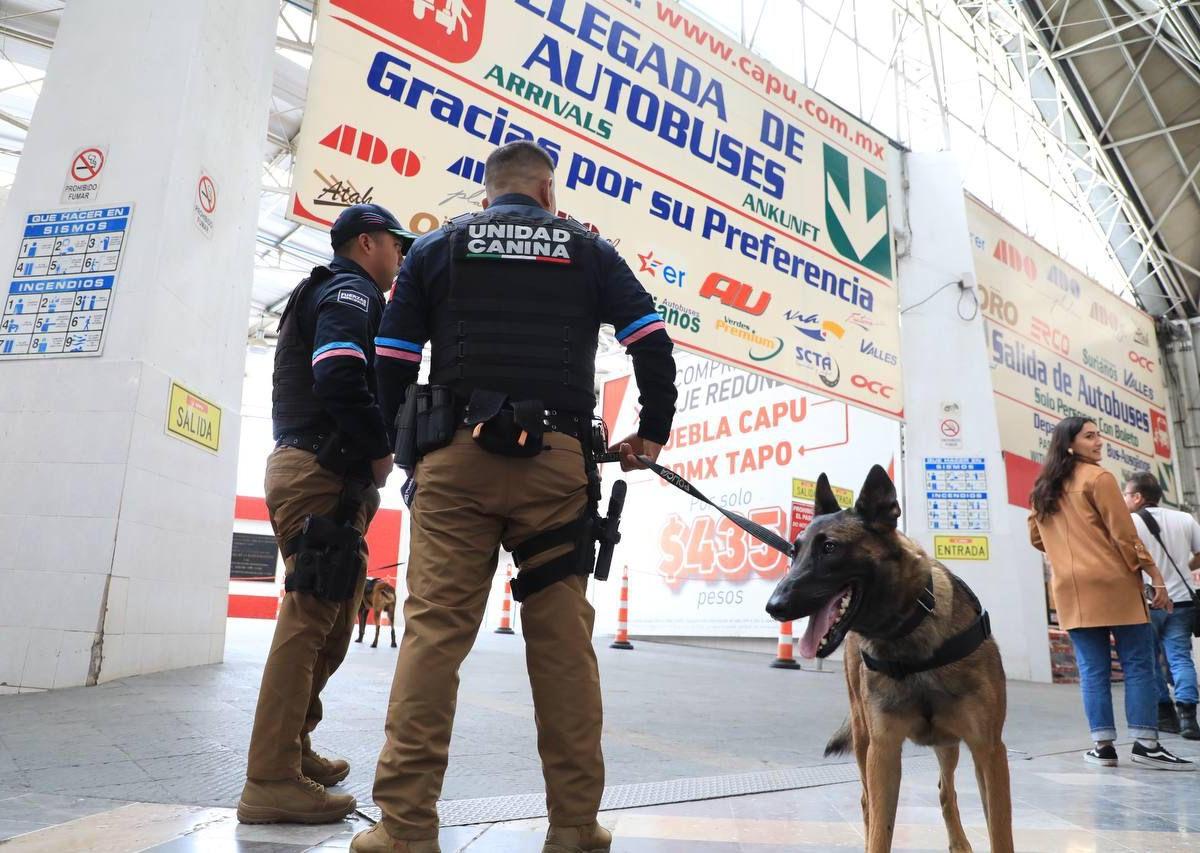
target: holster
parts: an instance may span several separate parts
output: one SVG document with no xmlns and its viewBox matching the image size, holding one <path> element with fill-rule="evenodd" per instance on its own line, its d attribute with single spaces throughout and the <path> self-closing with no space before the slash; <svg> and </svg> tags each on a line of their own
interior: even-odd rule
<svg viewBox="0 0 1200 853">
<path fill-rule="evenodd" d="M 370 464 L 364 455 L 347 446 L 340 431 L 336 429 L 322 441 L 316 453 L 316 461 L 324 468 L 340 476 L 370 479 Z"/>
<path fill-rule="evenodd" d="M 512 401 L 503 392 L 475 389 L 469 401 L 465 418 L 466 426 L 471 427 L 474 440 L 485 450 L 498 455 L 523 458 L 535 457 L 543 449 L 544 421 L 544 406 L 541 400 Z"/>
<path fill-rule="evenodd" d="M 601 486 L 597 457 L 606 450 L 607 436 L 601 423 L 590 429 L 582 429 L 581 446 L 587 480 L 588 502 L 579 518 L 565 525 L 536 535 L 524 541 L 512 551 L 516 565 L 520 569 L 526 561 L 554 547 L 570 543 L 574 546 L 572 550 L 534 569 L 522 571 L 509 583 L 514 600 L 520 603 L 533 594 L 573 575 L 593 574 L 597 580 L 607 581 L 614 549 L 621 539 L 619 525 L 626 493 L 626 483 L 622 480 L 615 481 L 610 497 L 607 517 L 601 517 L 598 512 L 601 495 Z"/>
<path fill-rule="evenodd" d="M 343 602 L 353 597 L 363 565 L 361 555 L 363 533 L 352 525 L 362 505 L 362 494 L 367 485 L 365 481 L 347 480 L 339 499 L 338 507 L 332 517 L 312 514 L 306 516 L 301 533 L 288 541 L 282 549 L 284 558 L 294 557 L 294 565 L 284 584 L 286 592 L 308 592 L 321 599 L 333 602 Z"/>
</svg>

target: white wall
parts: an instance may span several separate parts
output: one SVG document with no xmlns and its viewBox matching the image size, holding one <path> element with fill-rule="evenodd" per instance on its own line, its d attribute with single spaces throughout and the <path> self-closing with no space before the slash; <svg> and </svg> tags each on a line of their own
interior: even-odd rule
<svg viewBox="0 0 1200 853">
<path fill-rule="evenodd" d="M 0 225 L 0 258 L 14 259 L 25 214 L 61 208 L 60 195 L 73 152 L 87 144 L 108 146 L 98 202 L 103 205 L 134 204 L 133 216 L 102 357 L 0 363 L 0 654 L 0 691 L 79 685 L 162 669 L 218 661 L 222 655 L 243 362 L 262 153 L 272 68 L 274 7 L 228 0 L 168 4 L 147 0 L 77 0 L 66 7 L 16 179 Z M 220 453 L 210 453 L 165 435 L 169 383 L 174 378 L 225 409 Z M 202 168 L 215 178 L 219 191 L 213 236 L 205 237 L 193 222 L 193 202 Z"/>
<path fill-rule="evenodd" d="M 932 553 L 934 533 L 928 523 L 924 490 L 925 457 L 974 456 L 986 458 L 991 530 L 981 534 L 989 537 L 990 559 L 986 561 L 947 561 L 947 566 L 970 585 L 987 608 L 1009 678 L 1049 682 L 1050 668 L 1041 557 L 1028 543 L 1024 510 L 1009 506 L 982 322 L 971 295 L 950 282 L 974 280 L 961 176 L 951 153 L 904 155 L 904 183 L 894 187 L 890 209 L 907 220 L 892 223 L 900 236 L 899 271 L 902 353 L 905 383 L 905 531 Z M 945 401 L 960 404 L 962 448 L 946 447 L 939 428 Z"/>
</svg>

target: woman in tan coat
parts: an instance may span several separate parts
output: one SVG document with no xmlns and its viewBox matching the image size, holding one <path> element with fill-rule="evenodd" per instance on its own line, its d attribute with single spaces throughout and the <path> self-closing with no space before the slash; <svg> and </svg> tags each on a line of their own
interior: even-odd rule
<svg viewBox="0 0 1200 853">
<path fill-rule="evenodd" d="M 1114 767 L 1119 761 L 1113 743 L 1116 735 L 1111 692 L 1110 635 L 1114 638 L 1125 679 L 1125 712 L 1129 733 L 1136 739 L 1131 758 L 1134 763 L 1162 769 L 1195 770 L 1194 764 L 1172 755 L 1158 743 L 1153 634 L 1142 588 L 1141 571 L 1152 577 L 1154 607 L 1171 607 L 1162 576 L 1140 541 L 1115 477 L 1099 465 L 1104 445 L 1096 422 L 1077 417 L 1068 417 L 1055 426 L 1044 464 L 1031 496 L 1030 535 L 1032 544 L 1049 556 L 1053 597 L 1061 626 L 1067 630 L 1075 650 L 1084 707 L 1095 746 L 1084 755 L 1087 762 Z"/>
</svg>

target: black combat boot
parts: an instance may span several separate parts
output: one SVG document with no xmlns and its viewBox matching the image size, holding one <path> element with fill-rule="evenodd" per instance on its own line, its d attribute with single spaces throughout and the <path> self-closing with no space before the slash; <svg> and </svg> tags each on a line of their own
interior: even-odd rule
<svg viewBox="0 0 1200 853">
<path fill-rule="evenodd" d="M 1180 722 L 1176 714 L 1175 706 L 1169 702 L 1158 702 L 1158 730 L 1161 733 L 1174 734 L 1180 734 Z"/>
<path fill-rule="evenodd" d="M 1200 740 L 1200 726 L 1197 722 L 1196 712 L 1197 706 L 1191 703 L 1177 703 L 1178 715 L 1180 723 L 1180 732 L 1185 739 L 1192 740 Z"/>
</svg>

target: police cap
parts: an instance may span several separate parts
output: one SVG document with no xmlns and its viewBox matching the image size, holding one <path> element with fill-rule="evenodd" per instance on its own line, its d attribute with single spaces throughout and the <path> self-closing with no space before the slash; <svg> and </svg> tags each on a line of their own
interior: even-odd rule
<svg viewBox="0 0 1200 853">
<path fill-rule="evenodd" d="M 388 230 L 400 239 L 403 249 L 406 253 L 418 236 L 404 228 L 388 210 L 378 204 L 357 204 L 344 209 L 334 223 L 331 230 L 331 244 L 335 250 L 347 241 L 361 234 Z"/>
</svg>

